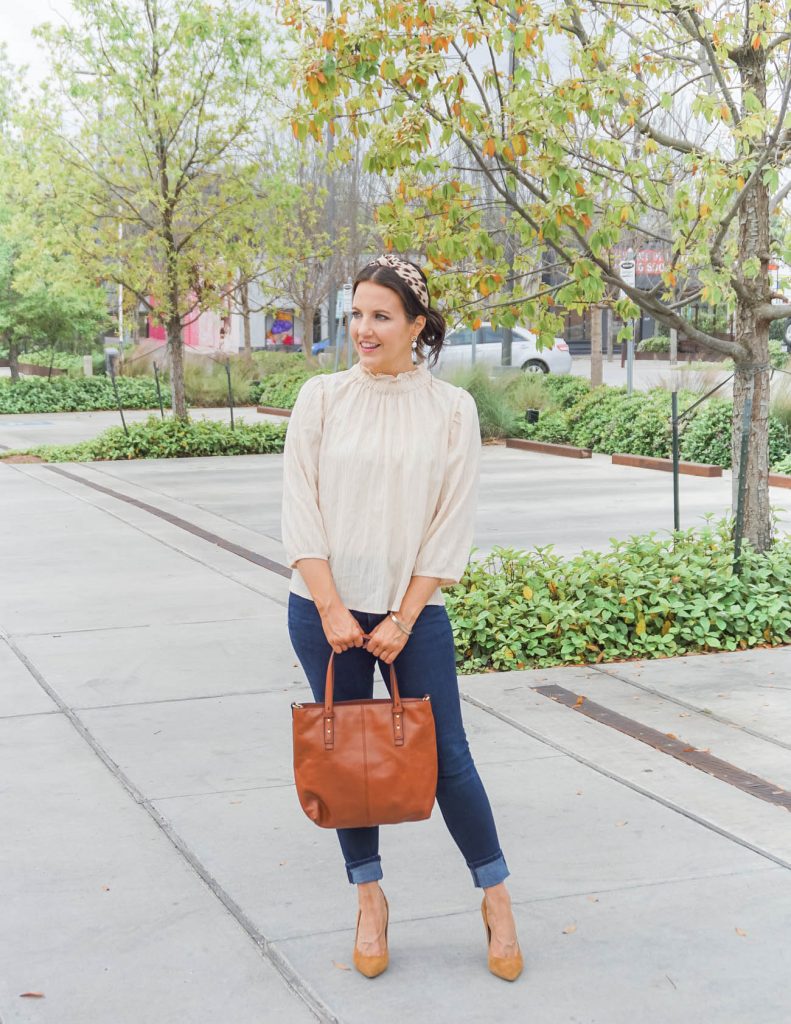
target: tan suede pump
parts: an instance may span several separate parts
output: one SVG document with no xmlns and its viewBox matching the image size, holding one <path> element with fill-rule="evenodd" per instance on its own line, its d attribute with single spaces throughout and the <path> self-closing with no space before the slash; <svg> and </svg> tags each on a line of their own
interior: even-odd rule
<svg viewBox="0 0 791 1024">
<path fill-rule="evenodd" d="M 491 973 L 504 980 L 512 982 L 516 980 L 522 972 L 524 965 L 522 953 L 517 945 L 517 955 L 506 957 L 497 957 L 491 954 L 491 929 L 488 922 L 485 897 L 482 902 L 481 909 L 489 947 L 488 960 L 488 966 Z"/>
<path fill-rule="evenodd" d="M 357 947 L 357 940 L 361 915 L 358 909 L 357 926 L 353 956 L 353 961 L 356 968 L 360 973 L 369 978 L 373 978 L 383 973 L 389 965 L 389 952 L 386 948 L 384 954 L 369 956 L 361 954 Z M 385 943 L 387 948 L 387 940 L 389 921 L 389 907 L 386 896 L 382 893 L 386 908 Z"/>
</svg>

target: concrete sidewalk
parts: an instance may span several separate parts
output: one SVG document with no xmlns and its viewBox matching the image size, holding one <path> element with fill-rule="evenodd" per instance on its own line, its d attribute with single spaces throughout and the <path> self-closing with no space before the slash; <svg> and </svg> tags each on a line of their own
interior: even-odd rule
<svg viewBox="0 0 791 1024">
<path fill-rule="evenodd" d="M 372 983 L 350 969 L 356 905 L 333 834 L 312 827 L 299 808 L 291 783 L 289 702 L 308 693 L 284 628 L 288 581 L 276 568 L 284 559 L 277 528 L 280 458 L 252 457 L 86 466 L 0 465 L 0 628 L 0 1021 L 4 1024 L 181 1024 L 325 1021 L 505 1022 L 663 1024 L 697 1013 L 709 1024 L 787 1024 L 791 900 L 791 818 L 776 801 L 791 788 L 791 650 L 782 649 L 584 668 L 461 677 L 465 718 L 473 752 L 496 811 L 527 968 L 512 987 L 488 975 L 478 896 L 437 810 L 429 822 L 381 830 L 386 891 L 391 905 L 391 968 Z M 538 523 L 528 502 L 540 465 L 500 448 L 483 460 L 492 488 L 475 540 L 483 548 Z M 611 726 L 615 713 L 661 735 L 668 734 L 770 784 L 769 790 L 737 788 L 738 772 L 718 778 Z M 596 719 L 551 699 L 545 687 L 559 688 L 612 714 Z M 498 494 L 510 494 L 510 521 L 497 514 Z M 621 505 L 640 488 L 624 483 Z"/>
</svg>

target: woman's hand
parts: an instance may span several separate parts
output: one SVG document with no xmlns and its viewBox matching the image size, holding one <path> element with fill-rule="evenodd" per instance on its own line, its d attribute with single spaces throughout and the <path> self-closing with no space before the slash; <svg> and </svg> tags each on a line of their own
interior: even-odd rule
<svg viewBox="0 0 791 1024">
<path fill-rule="evenodd" d="M 366 645 L 367 650 L 390 666 L 404 647 L 409 638 L 388 616 L 371 631 L 369 640 Z"/>
<path fill-rule="evenodd" d="M 364 632 L 357 621 L 348 609 L 341 602 L 335 602 L 320 614 L 325 636 L 334 653 L 339 654 L 352 647 L 363 647 Z"/>
</svg>

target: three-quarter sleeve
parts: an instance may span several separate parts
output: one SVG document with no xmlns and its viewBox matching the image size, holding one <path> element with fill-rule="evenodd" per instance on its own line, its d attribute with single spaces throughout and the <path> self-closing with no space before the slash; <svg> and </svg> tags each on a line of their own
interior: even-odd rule
<svg viewBox="0 0 791 1024">
<path fill-rule="evenodd" d="M 476 404 L 469 392 L 461 391 L 452 421 L 449 438 L 449 448 L 446 469 L 436 509 L 417 555 L 413 575 L 435 577 L 440 580 L 439 586 L 446 586 L 460 581 L 468 562 L 473 538 L 475 509 L 481 451 L 481 438 Z"/>
<path fill-rule="evenodd" d="M 304 558 L 328 559 L 330 551 L 319 503 L 318 476 L 318 464 L 323 425 L 323 403 L 324 381 L 322 374 L 308 379 L 299 391 L 290 419 L 285 440 L 281 532 L 289 567 L 293 568 L 296 562 Z"/>
</svg>

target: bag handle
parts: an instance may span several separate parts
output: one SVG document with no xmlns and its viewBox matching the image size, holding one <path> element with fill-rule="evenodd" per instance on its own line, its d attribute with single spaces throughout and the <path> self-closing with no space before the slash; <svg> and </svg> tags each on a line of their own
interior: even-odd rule
<svg viewBox="0 0 791 1024">
<path fill-rule="evenodd" d="M 334 749 L 334 665 L 335 651 L 330 654 L 326 675 L 324 707 L 324 741 L 326 750 Z M 395 745 L 403 745 L 404 741 L 403 730 L 403 708 L 399 691 L 395 666 L 390 664 L 390 690 L 392 707 L 394 738 Z M 363 640 L 369 640 L 371 635 L 363 634 Z"/>
</svg>

